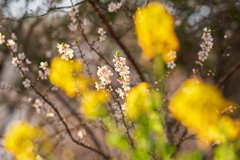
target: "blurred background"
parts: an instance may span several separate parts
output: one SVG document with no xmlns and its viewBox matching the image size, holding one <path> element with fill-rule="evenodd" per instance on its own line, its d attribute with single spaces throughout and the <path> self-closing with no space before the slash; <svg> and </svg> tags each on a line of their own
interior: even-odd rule
<svg viewBox="0 0 240 160">
<path fill-rule="evenodd" d="M 240 87 L 238 84 L 240 80 L 239 60 L 240 56 L 239 52 L 240 48 L 240 0 L 213 0 L 209 1 L 203 0 L 158 0 L 162 2 L 175 19 L 175 30 L 180 43 L 180 48 L 177 54 L 176 68 L 169 70 L 167 74 L 166 89 L 169 98 L 183 81 L 194 74 L 198 74 L 202 78 L 214 84 L 218 84 L 224 76 L 228 75 L 231 70 L 235 70 L 233 74 L 221 84 L 221 89 L 226 97 L 240 103 Z M 72 48 L 77 51 L 82 50 L 85 57 L 85 61 L 88 62 L 91 73 L 96 76 L 97 66 L 105 64 L 101 57 L 88 45 L 90 44 L 112 64 L 112 60 L 115 50 L 123 51 L 107 31 L 105 41 L 99 41 L 99 35 L 98 28 L 104 28 L 103 23 L 92 6 L 84 0 L 0 0 L 0 31 L 7 37 L 15 38 L 21 51 L 32 61 L 30 76 L 36 77 L 38 70 L 39 62 L 46 61 L 50 64 L 52 58 L 57 56 L 57 43 L 65 42 L 73 45 L 78 41 L 80 48 Z M 11 123 L 16 120 L 27 120 L 40 125 L 47 129 L 52 138 L 56 144 L 55 152 L 58 153 L 63 160 L 92 159 L 98 159 L 94 153 L 90 153 L 85 149 L 80 149 L 70 141 L 65 132 L 61 132 L 64 126 L 51 115 L 52 111 L 44 107 L 44 113 L 37 114 L 35 110 L 38 97 L 30 90 L 25 89 L 22 84 L 21 76 L 17 69 L 11 64 L 11 55 L 6 47 L 0 45 L 0 135 L 2 136 Z M 112 27 L 117 37 L 128 49 L 146 79 L 150 82 L 154 83 L 151 76 L 152 71 L 151 68 L 152 62 L 144 60 L 141 55 L 141 51 L 136 38 L 133 18 L 137 8 L 143 6 L 153 0 L 127 0 L 123 1 L 123 5 L 117 12 L 109 12 L 108 8 L 108 4 L 115 0 L 95 0 L 94 2 L 104 16 L 107 21 Z M 35 85 L 52 100 L 64 115 L 75 136 L 82 141 L 92 145 L 97 146 L 106 152 L 118 154 L 118 152 L 107 147 L 102 138 L 104 134 L 100 125 L 97 123 L 86 124 L 84 118 L 79 112 L 78 105 L 76 101 L 67 97 L 63 92 L 55 88 L 47 81 L 43 80 Z M 213 42 L 213 48 L 209 54 L 209 58 L 199 72 L 195 73 L 195 69 L 199 68 L 196 62 L 198 58 L 197 54 L 200 49 L 201 39 L 204 27 L 208 27 L 212 30 Z M 68 15 L 73 5 L 76 7 L 83 25 L 84 35 L 80 32 L 74 32 L 70 31 L 71 17 Z M 139 77 L 135 74 L 135 70 L 131 68 L 131 85 L 134 86 L 139 82 Z M 12 158 L 4 149 L 0 149 L 0 159 L 6 160 Z M 188 145 L 183 145 L 183 150 L 191 150 L 195 145 L 191 140 L 184 142 Z M 100 142 L 96 143 L 95 138 Z M 68 146 L 66 149 L 64 145 Z"/>
</svg>

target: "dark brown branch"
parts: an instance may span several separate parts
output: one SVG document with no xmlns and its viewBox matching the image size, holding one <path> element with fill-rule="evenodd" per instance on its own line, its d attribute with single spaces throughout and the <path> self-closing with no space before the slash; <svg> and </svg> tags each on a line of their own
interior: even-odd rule
<svg viewBox="0 0 240 160">
<path fill-rule="evenodd" d="M 53 94 L 62 102 L 64 107 L 69 110 L 69 111 L 79 122 L 80 124 L 83 120 L 75 110 L 57 93 Z M 91 139 L 95 144 L 98 149 L 101 150 L 101 146 L 97 139 L 97 138 L 93 133 L 93 132 L 89 127 L 87 124 L 83 123 L 82 124 L 82 125 L 91 138 Z"/>
<path fill-rule="evenodd" d="M 100 19 L 103 24 L 109 33 L 116 42 L 124 52 L 128 59 L 131 63 L 135 69 L 137 73 L 138 74 L 141 81 L 145 81 L 145 79 L 142 73 L 137 65 L 137 64 L 131 55 L 129 51 L 126 46 L 122 43 L 113 30 L 111 26 L 107 21 L 105 18 L 105 17 L 102 13 L 98 8 L 93 0 L 85 0 L 91 5 L 95 11 L 97 15 Z"/>
<path fill-rule="evenodd" d="M 108 62 L 108 60 L 99 52 L 98 51 L 98 50 L 93 47 L 93 46 L 89 41 L 85 33 L 84 32 L 83 27 L 82 29 L 80 25 L 80 29 L 79 29 L 83 38 L 87 44 L 89 48 L 93 51 L 102 59 L 103 59 L 104 62 L 108 65 L 114 70 L 114 67 L 110 64 L 112 63 Z"/>
<path fill-rule="evenodd" d="M 117 99 L 116 95 L 117 93 L 116 94 L 115 89 L 113 89 L 113 93 L 115 93 L 110 95 L 113 95 L 111 96 L 115 98 L 112 98 L 116 100 L 115 101 L 118 105 L 120 109 L 121 114 L 121 118 L 124 126 L 126 130 L 126 134 L 130 143 L 130 145 L 133 147 L 131 148 L 135 148 L 134 140 L 132 138 L 130 134 L 130 131 L 128 126 L 127 123 L 123 110 L 123 109 L 120 103 Z"/>
<path fill-rule="evenodd" d="M 50 101 L 43 95 L 32 85 L 31 87 L 35 93 L 45 101 L 54 111 L 61 122 L 64 126 L 67 132 L 67 133 L 72 141 L 76 144 L 80 146 L 90 150 L 100 155 L 105 159 L 107 160 L 111 158 L 110 157 L 96 149 L 89 146 L 85 144 L 80 142 L 76 139 L 73 136 L 70 129 L 65 121 L 63 117 L 57 108 L 53 105 L 51 101 Z"/>
<path fill-rule="evenodd" d="M 50 100 L 45 96 L 32 84 L 31 84 L 30 88 L 43 100 L 47 103 L 56 114 L 60 121 L 63 125 L 66 130 L 67 133 L 70 138 L 75 144 L 80 146 L 91 151 L 96 153 L 103 157 L 105 160 L 109 160 L 110 158 L 111 157 L 102 152 L 92 147 L 80 142 L 76 139 L 74 137 L 68 125 L 65 121 L 61 113 L 60 112 Z M 17 66 L 17 67 L 24 78 L 28 78 L 25 73 L 20 67 L 21 66 Z M 9 47 L 9 49 L 11 53 L 11 49 Z"/>
<path fill-rule="evenodd" d="M 78 44 L 77 45 L 79 52 L 79 54 L 81 58 L 83 61 L 83 63 L 86 67 L 86 71 L 88 75 L 89 76 L 93 75 L 92 74 L 90 71 L 89 63 L 87 61 L 85 55 L 82 51 L 79 44 L 79 41 L 77 41 Z"/>
<path fill-rule="evenodd" d="M 216 86 L 219 88 L 234 74 L 239 68 L 240 70 L 240 63 L 237 64 L 228 70 L 228 72 L 223 76 L 219 79 Z"/>
</svg>

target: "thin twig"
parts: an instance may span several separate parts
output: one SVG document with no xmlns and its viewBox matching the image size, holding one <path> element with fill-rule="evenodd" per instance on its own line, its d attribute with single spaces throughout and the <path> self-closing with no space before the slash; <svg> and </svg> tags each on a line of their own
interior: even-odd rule
<svg viewBox="0 0 240 160">
<path fill-rule="evenodd" d="M 53 104 L 52 102 L 48 100 L 45 96 L 41 94 L 41 92 L 36 89 L 35 86 L 31 85 L 31 87 L 35 93 L 45 101 L 54 111 L 61 122 L 64 126 L 67 132 L 67 133 L 72 141 L 76 144 L 92 151 L 100 155 L 105 159 L 107 160 L 111 158 L 110 157 L 96 149 L 89 146 L 85 144 L 80 142 L 76 139 L 74 138 L 70 129 L 65 121 L 63 117 L 59 111 Z"/>
<path fill-rule="evenodd" d="M 90 71 L 89 63 L 87 62 L 85 54 L 83 53 L 80 47 L 79 41 L 77 41 L 78 44 L 77 45 L 79 52 L 80 57 L 82 58 L 83 62 L 84 63 L 86 67 L 86 71 L 89 77 L 91 77 L 92 73 Z"/>
<path fill-rule="evenodd" d="M 89 41 L 85 33 L 84 34 L 84 30 L 80 27 L 80 29 L 79 29 L 83 38 L 87 44 L 89 48 L 93 51 L 102 59 L 103 59 L 103 61 L 113 69 L 114 69 L 114 68 L 110 62 L 108 62 L 108 60 L 95 48 L 93 46 Z"/>
<path fill-rule="evenodd" d="M 135 69 L 137 73 L 138 74 L 141 81 L 145 81 L 145 79 L 137 64 L 131 55 L 129 51 L 126 46 L 122 43 L 113 30 L 113 29 L 110 24 L 109 24 L 105 18 L 105 17 L 102 13 L 98 8 L 93 0 L 85 0 L 91 5 L 95 11 L 97 15 L 100 19 L 103 24 L 109 33 L 116 42 L 124 52 L 128 59 L 131 63 Z"/>
<path fill-rule="evenodd" d="M 240 70 L 240 62 L 236 64 L 236 65 L 229 69 L 227 73 L 218 80 L 220 81 L 218 81 L 216 86 L 219 88 L 220 87 L 235 73 L 239 68 Z"/>
<path fill-rule="evenodd" d="M 62 102 L 64 107 L 69 110 L 69 111 L 79 122 L 79 124 L 80 122 L 83 128 L 84 126 L 84 128 L 91 138 L 91 140 L 95 143 L 96 147 L 100 150 L 103 150 L 101 149 L 101 145 L 98 141 L 97 138 L 93 133 L 93 132 L 89 126 L 86 124 L 81 122 L 84 120 L 80 117 L 80 115 L 71 107 L 73 106 L 71 106 L 57 93 L 53 94 Z"/>
<path fill-rule="evenodd" d="M 180 137 L 179 140 L 176 145 L 176 149 L 177 147 L 178 151 L 181 145 L 184 141 L 184 139 L 188 132 L 187 133 L 187 129 L 184 128 L 184 132 L 183 133 Z"/>
<path fill-rule="evenodd" d="M 110 94 L 113 96 L 111 97 L 115 97 L 112 99 L 116 99 L 116 101 L 115 101 L 119 106 L 121 114 L 122 121 L 124 126 L 125 127 L 127 136 L 129 140 L 130 144 L 132 147 L 133 148 L 135 148 L 134 140 L 132 138 L 130 134 L 130 131 L 126 121 L 122 106 L 121 105 L 119 101 L 117 101 L 116 94 L 115 89 L 113 89 L 114 93 L 113 91 L 114 94 Z"/>
<path fill-rule="evenodd" d="M 100 151 L 92 147 L 80 142 L 76 139 L 74 137 L 68 125 L 65 121 L 61 113 L 60 112 L 50 100 L 45 96 L 31 83 L 30 87 L 35 93 L 36 94 L 43 100 L 47 103 L 56 114 L 58 118 L 63 125 L 66 130 L 66 131 L 68 135 L 72 141 L 73 142 L 78 145 L 82 147 L 98 154 L 104 158 L 105 160 L 109 160 L 111 157 Z M 17 65 L 17 67 L 24 78 L 28 78 L 23 70 Z M 10 48 L 9 49 L 10 51 Z"/>
</svg>

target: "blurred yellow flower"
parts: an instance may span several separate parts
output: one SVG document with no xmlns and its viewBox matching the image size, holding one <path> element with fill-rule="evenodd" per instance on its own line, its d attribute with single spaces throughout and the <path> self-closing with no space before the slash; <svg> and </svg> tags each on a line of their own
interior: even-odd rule
<svg viewBox="0 0 240 160">
<path fill-rule="evenodd" d="M 35 159 L 40 153 L 43 154 L 48 154 L 48 153 L 52 148 L 52 144 L 47 138 L 44 133 L 40 128 L 36 127 L 33 126 L 25 122 L 20 121 L 14 124 L 10 127 L 8 131 L 5 135 L 3 139 L 3 145 L 5 149 L 15 156 L 16 160 L 35 160 Z"/>
<path fill-rule="evenodd" d="M 90 119 L 94 119 L 98 117 L 102 116 L 106 114 L 106 111 L 104 106 L 107 101 L 109 100 L 109 96 L 108 92 L 104 91 L 105 90 L 96 91 L 88 90 L 87 92 L 86 90 L 82 96 L 81 102 L 82 104 L 81 109 L 82 113 Z"/>
<path fill-rule="evenodd" d="M 143 82 L 144 83 L 141 83 L 137 86 L 132 88 L 129 93 L 126 100 L 126 111 L 128 118 L 133 119 L 137 119 L 141 113 L 147 113 L 152 110 L 154 106 L 158 106 L 160 105 L 161 97 L 159 93 L 152 91 L 149 89 L 149 85 L 147 83 Z"/>
<path fill-rule="evenodd" d="M 83 70 L 82 63 L 78 60 L 66 60 L 60 58 L 60 57 L 56 57 L 52 60 L 51 67 L 49 78 L 51 82 L 51 83 L 64 90 L 66 94 L 70 97 L 74 97 L 77 93 L 81 93 L 82 92 L 86 89 L 88 85 L 88 81 L 86 77 L 83 76 Z"/>
<path fill-rule="evenodd" d="M 174 117 L 180 121 L 191 131 L 196 134 L 198 138 L 200 143 L 205 144 L 209 144 L 213 142 L 217 143 L 221 143 L 227 141 L 225 140 L 233 139 L 237 137 L 239 133 L 239 122 L 233 120 L 229 117 L 223 114 L 227 108 L 231 108 L 234 104 L 228 100 L 225 99 L 218 89 L 211 85 L 207 84 L 196 78 L 191 78 L 193 79 L 186 80 L 182 86 L 177 90 L 173 96 L 170 101 L 170 110 Z"/>
<path fill-rule="evenodd" d="M 155 2 L 153 2 L 148 5 L 144 7 L 138 9 L 135 15 L 135 26 L 139 44 L 143 50 L 144 56 L 147 58 L 152 58 L 157 54 L 162 54 L 163 58 L 165 62 L 169 62 L 174 61 L 176 57 L 169 56 L 170 51 L 177 51 L 179 47 L 179 43 L 174 30 L 174 20 L 173 18 L 164 7 L 161 3 Z"/>
</svg>

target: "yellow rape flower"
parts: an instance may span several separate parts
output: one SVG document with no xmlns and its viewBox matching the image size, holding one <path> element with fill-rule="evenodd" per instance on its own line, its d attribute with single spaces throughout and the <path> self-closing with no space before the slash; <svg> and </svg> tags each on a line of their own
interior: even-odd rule
<svg viewBox="0 0 240 160">
<path fill-rule="evenodd" d="M 39 153 L 44 154 L 48 154 L 48 152 L 52 149 L 52 145 L 45 135 L 43 131 L 39 128 L 31 125 L 25 122 L 20 121 L 14 124 L 10 127 L 8 131 L 5 135 L 3 139 L 3 145 L 5 149 L 15 156 L 16 160 L 35 160 Z"/>
<path fill-rule="evenodd" d="M 60 57 L 56 57 L 52 60 L 51 67 L 49 78 L 51 82 L 51 83 L 64 90 L 66 94 L 70 97 L 74 97 L 77 93 L 82 92 L 86 89 L 88 85 L 88 81 L 87 80 L 83 75 L 83 70 L 82 63 L 78 60 L 66 60 L 60 58 Z"/>
<path fill-rule="evenodd" d="M 217 143 L 221 143 L 227 140 L 233 139 L 237 137 L 239 133 L 239 122 L 233 120 L 229 117 L 222 113 L 229 107 L 233 105 L 230 101 L 225 99 L 218 89 L 211 85 L 207 84 L 196 78 L 192 78 L 184 82 L 184 83 L 175 93 L 172 98 L 170 102 L 170 110 L 174 117 L 180 121 L 191 131 L 196 134 L 198 138 L 200 143 L 205 144 L 209 144 L 213 142 Z"/>
<path fill-rule="evenodd" d="M 108 92 L 104 91 L 105 90 L 96 91 L 88 90 L 87 92 L 86 90 L 82 96 L 81 102 L 82 102 L 81 110 L 83 114 L 87 116 L 88 118 L 93 119 L 94 119 L 100 116 L 104 116 L 106 113 L 106 111 L 104 107 L 105 103 L 109 100 L 109 96 Z"/>
<path fill-rule="evenodd" d="M 175 60 L 176 56 L 169 55 L 173 51 L 177 51 L 179 47 L 179 43 L 174 30 L 174 20 L 173 18 L 164 7 L 161 3 L 155 2 L 153 2 L 148 5 L 144 7 L 138 9 L 135 15 L 135 26 L 139 44 L 143 50 L 145 58 L 152 58 L 157 54 L 162 54 L 163 58 L 165 62 L 170 62 L 174 60 Z"/>
<path fill-rule="evenodd" d="M 157 92 L 154 92 L 149 90 L 149 86 L 147 83 L 143 82 L 144 83 L 141 83 L 137 86 L 132 88 L 129 93 L 126 100 L 126 111 L 128 118 L 133 119 L 137 119 L 141 113 L 147 113 L 152 110 L 154 106 L 158 106 L 160 105 L 161 97 Z"/>
</svg>

